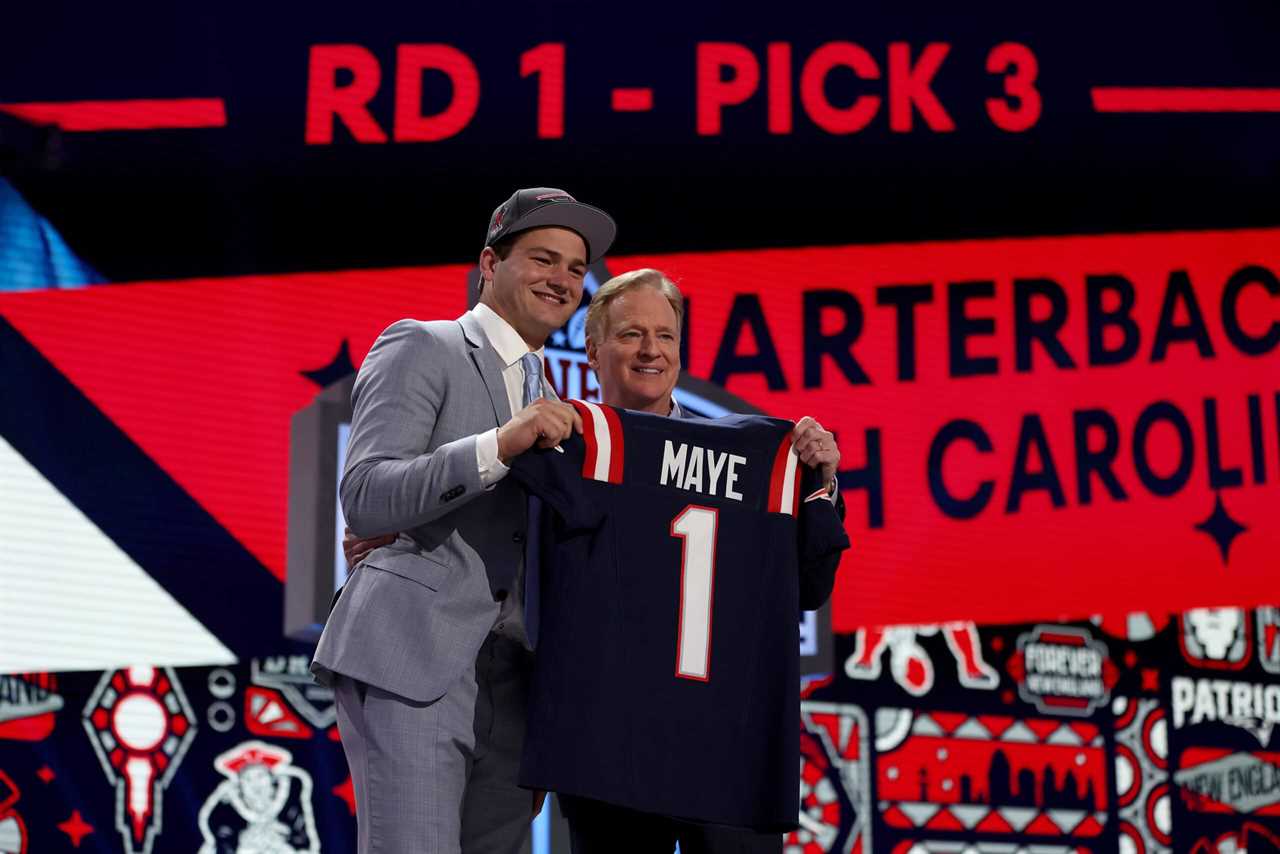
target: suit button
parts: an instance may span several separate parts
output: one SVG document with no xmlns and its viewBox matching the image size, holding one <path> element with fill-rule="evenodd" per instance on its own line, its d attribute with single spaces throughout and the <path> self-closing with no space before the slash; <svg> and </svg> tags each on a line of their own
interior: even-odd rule
<svg viewBox="0 0 1280 854">
<path fill-rule="evenodd" d="M 512 534 L 512 539 L 514 543 L 520 544 L 524 543 L 525 539 L 525 535 L 522 531 L 517 531 Z"/>
<path fill-rule="evenodd" d="M 500 589 L 494 592 L 494 597 L 495 601 L 500 602 L 505 601 L 508 595 L 508 591 L 505 589 Z"/>
</svg>

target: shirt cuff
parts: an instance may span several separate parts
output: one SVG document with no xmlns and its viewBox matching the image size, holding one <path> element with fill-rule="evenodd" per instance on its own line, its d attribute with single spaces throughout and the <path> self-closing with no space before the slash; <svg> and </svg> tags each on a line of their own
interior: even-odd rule
<svg viewBox="0 0 1280 854">
<path fill-rule="evenodd" d="M 818 500 L 825 500 L 829 502 L 834 506 L 838 503 L 838 497 L 839 491 L 837 478 L 833 478 L 831 484 L 826 487 L 820 487 L 803 499 L 805 503 Z"/>
<path fill-rule="evenodd" d="M 475 445 L 477 466 L 481 483 L 485 489 L 491 488 L 506 476 L 510 470 L 498 457 L 497 427 L 479 435 Z"/>
</svg>

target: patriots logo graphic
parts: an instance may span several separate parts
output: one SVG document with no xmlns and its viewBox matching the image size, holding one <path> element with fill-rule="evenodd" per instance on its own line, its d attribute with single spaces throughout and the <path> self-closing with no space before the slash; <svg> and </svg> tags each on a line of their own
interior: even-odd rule
<svg viewBox="0 0 1280 854">
<path fill-rule="evenodd" d="M 505 205 L 499 209 L 495 215 L 489 231 L 490 236 L 491 236 L 499 231 L 505 218 L 507 212 L 507 208 Z"/>
<path fill-rule="evenodd" d="M 109 783 L 116 789 L 116 824 L 129 854 L 149 854 L 163 826 L 163 796 L 196 734 L 196 719 L 173 670 L 138 666 L 104 673 L 83 713 L 84 727 Z"/>
</svg>

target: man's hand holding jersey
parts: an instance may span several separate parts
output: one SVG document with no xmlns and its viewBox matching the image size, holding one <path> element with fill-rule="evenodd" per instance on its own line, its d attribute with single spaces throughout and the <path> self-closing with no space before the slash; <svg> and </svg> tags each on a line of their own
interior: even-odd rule
<svg viewBox="0 0 1280 854">
<path fill-rule="evenodd" d="M 497 430 L 498 456 L 504 465 L 510 464 L 512 459 L 532 447 L 547 448 L 556 446 L 576 432 L 581 433 L 583 429 L 582 418 L 571 404 L 548 398 L 541 398 L 520 410 L 505 424 Z"/>
<path fill-rule="evenodd" d="M 833 491 L 833 486 L 840 458 L 840 453 L 833 433 L 824 429 L 820 423 L 810 416 L 805 416 L 797 422 L 792 434 L 793 446 L 802 463 L 821 471 L 822 483 L 829 493 Z"/>
</svg>

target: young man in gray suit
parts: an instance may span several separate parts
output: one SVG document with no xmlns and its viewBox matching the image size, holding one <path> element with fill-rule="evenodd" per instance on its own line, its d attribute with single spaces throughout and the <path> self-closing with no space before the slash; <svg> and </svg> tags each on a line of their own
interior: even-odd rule
<svg viewBox="0 0 1280 854">
<path fill-rule="evenodd" d="M 347 464 L 339 491 L 348 526 L 362 538 L 403 532 L 364 558 L 343 588 L 320 639 L 311 669 L 336 690 L 339 727 L 357 798 L 358 847 L 361 854 L 419 852 L 501 853 L 518 851 L 542 798 L 516 786 L 531 657 L 522 614 L 526 497 L 506 476 L 506 462 L 532 446 L 553 447 L 582 426 L 574 408 L 558 401 L 543 377 L 542 345 L 579 307 L 587 265 L 606 252 L 617 230 L 610 216 L 554 188 L 520 189 L 493 213 L 479 264 L 483 281 L 479 305 L 455 321 L 398 321 L 376 340 L 356 377 Z"/>
</svg>

